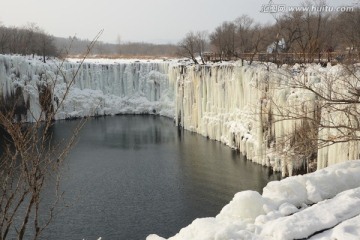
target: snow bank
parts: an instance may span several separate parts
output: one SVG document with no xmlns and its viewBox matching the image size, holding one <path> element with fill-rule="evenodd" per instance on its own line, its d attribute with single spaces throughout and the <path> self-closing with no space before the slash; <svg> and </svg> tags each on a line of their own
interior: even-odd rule
<svg viewBox="0 0 360 240">
<path fill-rule="evenodd" d="M 331 229 L 322 233 L 316 235 L 310 238 L 309 240 L 326 240 L 330 239 L 347 240 L 358 240 L 360 235 L 360 217 L 359 215 L 357 216 L 344 221 L 338 225 Z"/>
<path fill-rule="evenodd" d="M 225 206 L 217 216 L 213 218 L 196 219 L 193 223 L 183 229 L 168 240 L 214 240 L 237 239 L 270 239 L 279 240 L 311 238 L 312 239 L 329 239 L 334 236 L 339 240 L 354 239 L 360 237 L 360 222 L 359 218 L 360 212 L 360 160 L 341 163 L 303 176 L 290 177 L 280 181 L 271 182 L 265 187 L 262 195 L 256 192 L 248 191 L 237 193 L 229 204 Z M 155 235 L 149 235 L 146 240 L 161 240 L 165 239 Z M 328 229 L 332 229 L 322 233 L 318 233 Z"/>
</svg>

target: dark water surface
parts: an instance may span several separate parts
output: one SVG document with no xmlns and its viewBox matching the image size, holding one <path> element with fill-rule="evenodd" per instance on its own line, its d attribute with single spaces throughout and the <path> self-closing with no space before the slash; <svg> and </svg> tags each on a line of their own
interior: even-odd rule
<svg viewBox="0 0 360 240">
<path fill-rule="evenodd" d="M 116 116 L 88 120 L 81 132 L 79 141 L 69 156 L 63 174 L 62 184 L 69 207 L 64 209 L 44 233 L 42 239 L 61 240 L 92 240 L 100 237 L 104 240 L 136 240 L 145 239 L 147 235 L 154 233 L 164 237 L 170 237 L 189 224 L 196 218 L 214 216 L 230 201 L 236 192 L 249 189 L 261 192 L 268 181 L 280 178 L 278 174 L 272 175 L 269 169 L 247 161 L 235 151 L 218 142 L 212 141 L 193 133 L 177 129 L 171 120 L 163 117 L 147 116 Z M 61 139 L 67 136 L 79 121 L 58 121 L 53 128 L 54 140 Z"/>
</svg>

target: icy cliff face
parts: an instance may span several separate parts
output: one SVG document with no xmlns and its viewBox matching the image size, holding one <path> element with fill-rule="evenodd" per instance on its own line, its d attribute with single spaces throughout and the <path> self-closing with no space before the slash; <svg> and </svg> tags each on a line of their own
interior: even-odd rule
<svg viewBox="0 0 360 240">
<path fill-rule="evenodd" d="M 171 78 L 177 78 L 176 93 L 176 105 L 175 120 L 177 124 L 191 131 L 193 131 L 215 140 L 221 141 L 234 148 L 238 149 L 250 159 L 255 162 L 265 165 L 269 164 L 264 157 L 263 148 L 263 136 L 261 115 L 259 111 L 261 106 L 261 101 L 263 97 L 263 92 L 255 87 L 256 81 L 264 76 L 265 72 L 260 71 L 256 73 L 255 69 L 229 65 L 218 65 L 201 67 L 197 66 L 175 68 L 169 73 Z"/>
<path fill-rule="evenodd" d="M 263 165 L 270 166 L 284 174 L 292 175 L 294 169 L 314 168 L 317 164 L 318 169 L 343 161 L 357 159 L 360 152 L 359 144 L 353 141 L 333 144 L 318 149 L 319 139 L 326 141 L 336 138 L 345 132 L 332 127 L 348 122 L 348 117 L 342 112 L 332 112 L 336 107 L 329 110 L 324 107 L 327 103 L 313 92 L 306 89 L 307 85 L 322 91 L 329 91 L 327 84 L 335 80 L 340 83 L 339 74 L 343 74 L 338 66 L 324 68 L 317 65 L 310 65 L 305 68 L 301 66 L 286 67 L 278 69 L 271 65 L 259 64 L 252 66 L 240 66 L 240 62 L 231 64 L 217 64 L 210 66 L 191 66 L 174 68 L 169 71 L 170 79 L 176 82 L 175 115 L 175 122 L 184 128 L 201 134 L 212 139 L 220 141 L 240 151 L 253 161 Z M 339 86 L 339 93 L 348 91 L 346 88 Z M 328 128 L 324 128 L 325 124 Z"/>
<path fill-rule="evenodd" d="M 59 118 L 65 118 L 69 116 L 80 116 L 126 114 L 158 114 L 170 117 L 174 115 L 173 111 L 174 95 L 174 84 L 169 80 L 167 72 L 169 67 L 169 63 L 155 62 L 129 62 L 127 63 L 99 64 L 85 63 L 81 66 L 75 78 L 75 84 L 71 91 L 70 96 L 66 99 L 64 107 L 57 116 Z M 66 79 L 71 79 L 78 68 L 80 64 L 69 63 L 65 63 L 64 68 L 68 75 Z M 63 91 L 59 90 L 60 94 L 59 99 Z"/>
<path fill-rule="evenodd" d="M 61 62 L 57 61 L 44 64 L 35 60 L 27 60 L 23 57 L 13 56 L 0 56 L 0 79 L 1 99 L 5 102 L 12 102 L 16 99 L 21 99 L 27 110 L 21 112 L 21 118 L 25 121 L 33 121 L 40 118 L 45 111 L 40 103 L 39 97 L 45 86 L 52 91 L 51 101 L 54 109 L 60 108 L 56 111 L 55 119 L 63 119 L 88 116 L 122 114 L 158 114 L 170 117 L 174 115 L 173 111 L 174 95 L 174 85 L 168 78 L 169 63 L 165 62 L 117 62 L 109 64 L 101 64 L 85 63 L 81 65 L 76 62 Z M 69 85 L 71 86 L 62 105 L 61 103 Z"/>
<path fill-rule="evenodd" d="M 88 60 L 81 65 L 76 59 L 64 62 L 55 61 L 44 64 L 40 61 L 17 56 L 0 56 L 0 111 L 15 105 L 15 120 L 32 121 L 40 118 L 50 109 L 56 109 L 55 119 L 64 119 L 77 117 L 120 114 L 157 114 L 174 118 L 177 125 L 224 143 L 231 147 L 239 150 L 254 162 L 271 167 L 278 171 L 291 175 L 293 170 L 303 167 L 306 162 L 308 167 L 317 159 L 317 167 L 322 168 L 338 162 L 358 158 L 360 148 L 357 142 L 338 143 L 317 150 L 317 142 L 308 140 L 319 136 L 325 139 L 336 136 L 336 130 L 321 129 L 313 125 L 312 118 L 324 123 L 331 121 L 335 123 L 344 121 L 340 114 L 327 111 L 319 112 L 316 106 L 318 100 L 313 92 L 293 87 L 293 80 L 314 84 L 320 88 L 324 88 L 320 75 L 324 73 L 336 79 L 337 67 L 322 68 L 318 66 L 309 66 L 306 71 L 298 66 L 279 69 L 263 64 L 248 66 L 242 66 L 238 63 L 215 64 L 206 66 L 194 66 L 172 61 L 146 61 Z M 51 91 L 51 98 L 43 100 L 46 90 Z M 61 102 L 66 92 L 66 99 Z M 72 84 L 68 92 L 67 87 Z"/>
<path fill-rule="evenodd" d="M 221 141 L 233 148 L 237 149 L 253 161 L 260 164 L 273 167 L 277 171 L 287 172 L 291 175 L 294 168 L 302 167 L 303 159 L 293 159 L 299 156 L 295 153 L 291 153 L 290 145 L 288 139 L 297 129 L 304 125 L 303 120 L 284 120 L 283 109 L 290 108 L 300 95 L 302 100 L 309 100 L 306 107 L 297 110 L 298 113 L 302 111 L 313 115 L 315 110 L 313 106 L 314 100 L 313 94 L 299 91 L 293 92 L 287 82 L 289 81 L 288 71 L 280 70 L 270 71 L 263 66 L 241 66 L 237 64 L 227 64 L 201 67 L 197 66 L 175 68 L 169 72 L 171 78 L 176 78 L 176 123 L 184 128 L 201 134 L 212 139 Z"/>
</svg>

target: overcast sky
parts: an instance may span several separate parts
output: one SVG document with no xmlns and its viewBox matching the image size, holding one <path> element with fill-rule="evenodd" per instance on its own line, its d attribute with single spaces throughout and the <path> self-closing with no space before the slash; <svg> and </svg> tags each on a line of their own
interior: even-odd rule
<svg viewBox="0 0 360 240">
<path fill-rule="evenodd" d="M 23 26 L 28 23 L 35 23 L 49 33 L 55 36 L 67 37 L 75 35 L 79 38 L 91 39 L 102 29 L 105 29 L 100 41 L 116 43 L 117 36 L 121 36 L 122 41 L 138 41 L 158 43 L 177 43 L 189 30 L 206 30 L 211 31 L 224 21 L 230 21 L 243 14 L 247 14 L 260 23 L 274 22 L 273 17 L 269 14 L 260 12 L 262 4 L 267 4 L 270 0 L 61 0 L 57 1 L 51 0 L 1 0 L 0 13 L 0 22 L 6 26 Z M 328 5 L 350 5 L 360 0 L 327 0 Z M 301 0 L 273 0 L 274 3 L 285 4 L 293 6 L 300 5 Z"/>
</svg>

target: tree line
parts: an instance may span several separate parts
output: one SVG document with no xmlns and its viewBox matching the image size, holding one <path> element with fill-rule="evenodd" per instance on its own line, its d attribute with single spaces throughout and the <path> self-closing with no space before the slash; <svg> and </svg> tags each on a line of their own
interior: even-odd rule
<svg viewBox="0 0 360 240">
<path fill-rule="evenodd" d="M 33 55 L 37 55 L 42 56 L 43 63 L 44 61 L 45 63 L 48 56 L 57 56 L 58 54 L 57 48 L 54 44 L 54 37 L 47 33 L 42 29 L 35 24 L 31 23 L 23 27 L 10 27 L 0 26 L 0 54 L 10 54 Z"/>
<path fill-rule="evenodd" d="M 340 52 L 354 55 L 360 58 L 360 8 L 355 6 L 347 12 L 306 12 L 302 11 L 285 13 L 280 15 L 274 16 L 275 23 L 271 24 L 265 24 L 256 23 L 255 20 L 247 15 L 243 15 L 237 18 L 233 21 L 225 21 L 214 29 L 210 34 L 203 31 L 189 32 L 178 44 L 179 48 L 178 55 L 192 59 L 197 64 L 196 56 L 203 61 L 204 55 L 210 53 L 218 55 L 218 61 L 235 58 L 240 58 L 245 55 L 251 59 L 258 53 L 272 53 L 276 59 L 276 54 L 283 53 L 297 53 L 304 62 L 311 62 L 325 56 L 331 52 Z M 321 1 L 313 1 L 320 6 L 326 3 Z M 339 54 L 336 59 L 341 61 L 344 56 Z"/>
<path fill-rule="evenodd" d="M 0 25 L 0 54 L 17 54 L 24 55 L 41 56 L 44 63 L 48 57 L 82 56 L 87 52 L 90 45 L 92 45 L 93 40 L 81 39 L 75 36 L 66 38 L 60 37 L 55 37 L 47 33 L 34 23 L 30 23 L 22 27 L 8 27 Z M 90 50 L 89 56 L 108 57 L 161 57 L 165 56 L 170 57 L 176 57 L 177 46 L 173 44 L 157 44 L 142 42 L 127 42 L 107 43 L 98 40 Z"/>
<path fill-rule="evenodd" d="M 119 39 L 117 43 L 106 43 L 102 41 L 97 41 L 93 48 L 92 48 L 90 52 L 91 56 L 106 57 L 165 57 L 163 56 L 171 57 L 175 57 L 177 50 L 177 46 L 172 44 L 157 44 L 142 42 L 121 42 Z M 59 50 L 60 49 L 62 54 L 73 56 L 78 56 L 83 54 L 87 51 L 88 46 L 91 41 L 86 39 L 82 39 L 75 37 L 70 37 L 66 38 L 56 37 L 55 40 L 55 44 Z"/>
<path fill-rule="evenodd" d="M 335 59 L 341 61 L 345 58 L 344 54 L 353 55 L 360 58 L 360 8 L 354 6 L 351 11 L 345 12 L 302 11 L 288 12 L 281 15 L 274 16 L 275 24 L 260 24 L 248 15 L 243 15 L 232 21 L 224 21 L 211 32 L 203 31 L 189 31 L 177 45 L 171 44 L 156 44 L 140 42 L 121 42 L 119 37 L 117 43 L 107 43 L 98 41 L 91 51 L 90 55 L 104 57 L 173 57 L 177 56 L 189 58 L 196 64 L 200 62 L 204 64 L 209 58 L 209 54 L 215 54 L 217 60 L 242 59 L 246 56 L 252 62 L 257 54 L 262 53 L 272 54 L 272 60 L 276 62 L 279 54 L 295 53 L 304 62 L 312 62 L 316 59 L 326 58 L 330 61 L 329 53 L 339 52 Z M 85 53 L 91 41 L 72 37 L 65 38 L 55 37 L 47 33 L 35 24 L 31 23 L 21 28 L 0 26 L 0 54 L 40 55 L 45 63 L 47 56 L 76 56 Z M 320 7 L 326 2 L 314 0 L 314 3 Z"/>
</svg>

